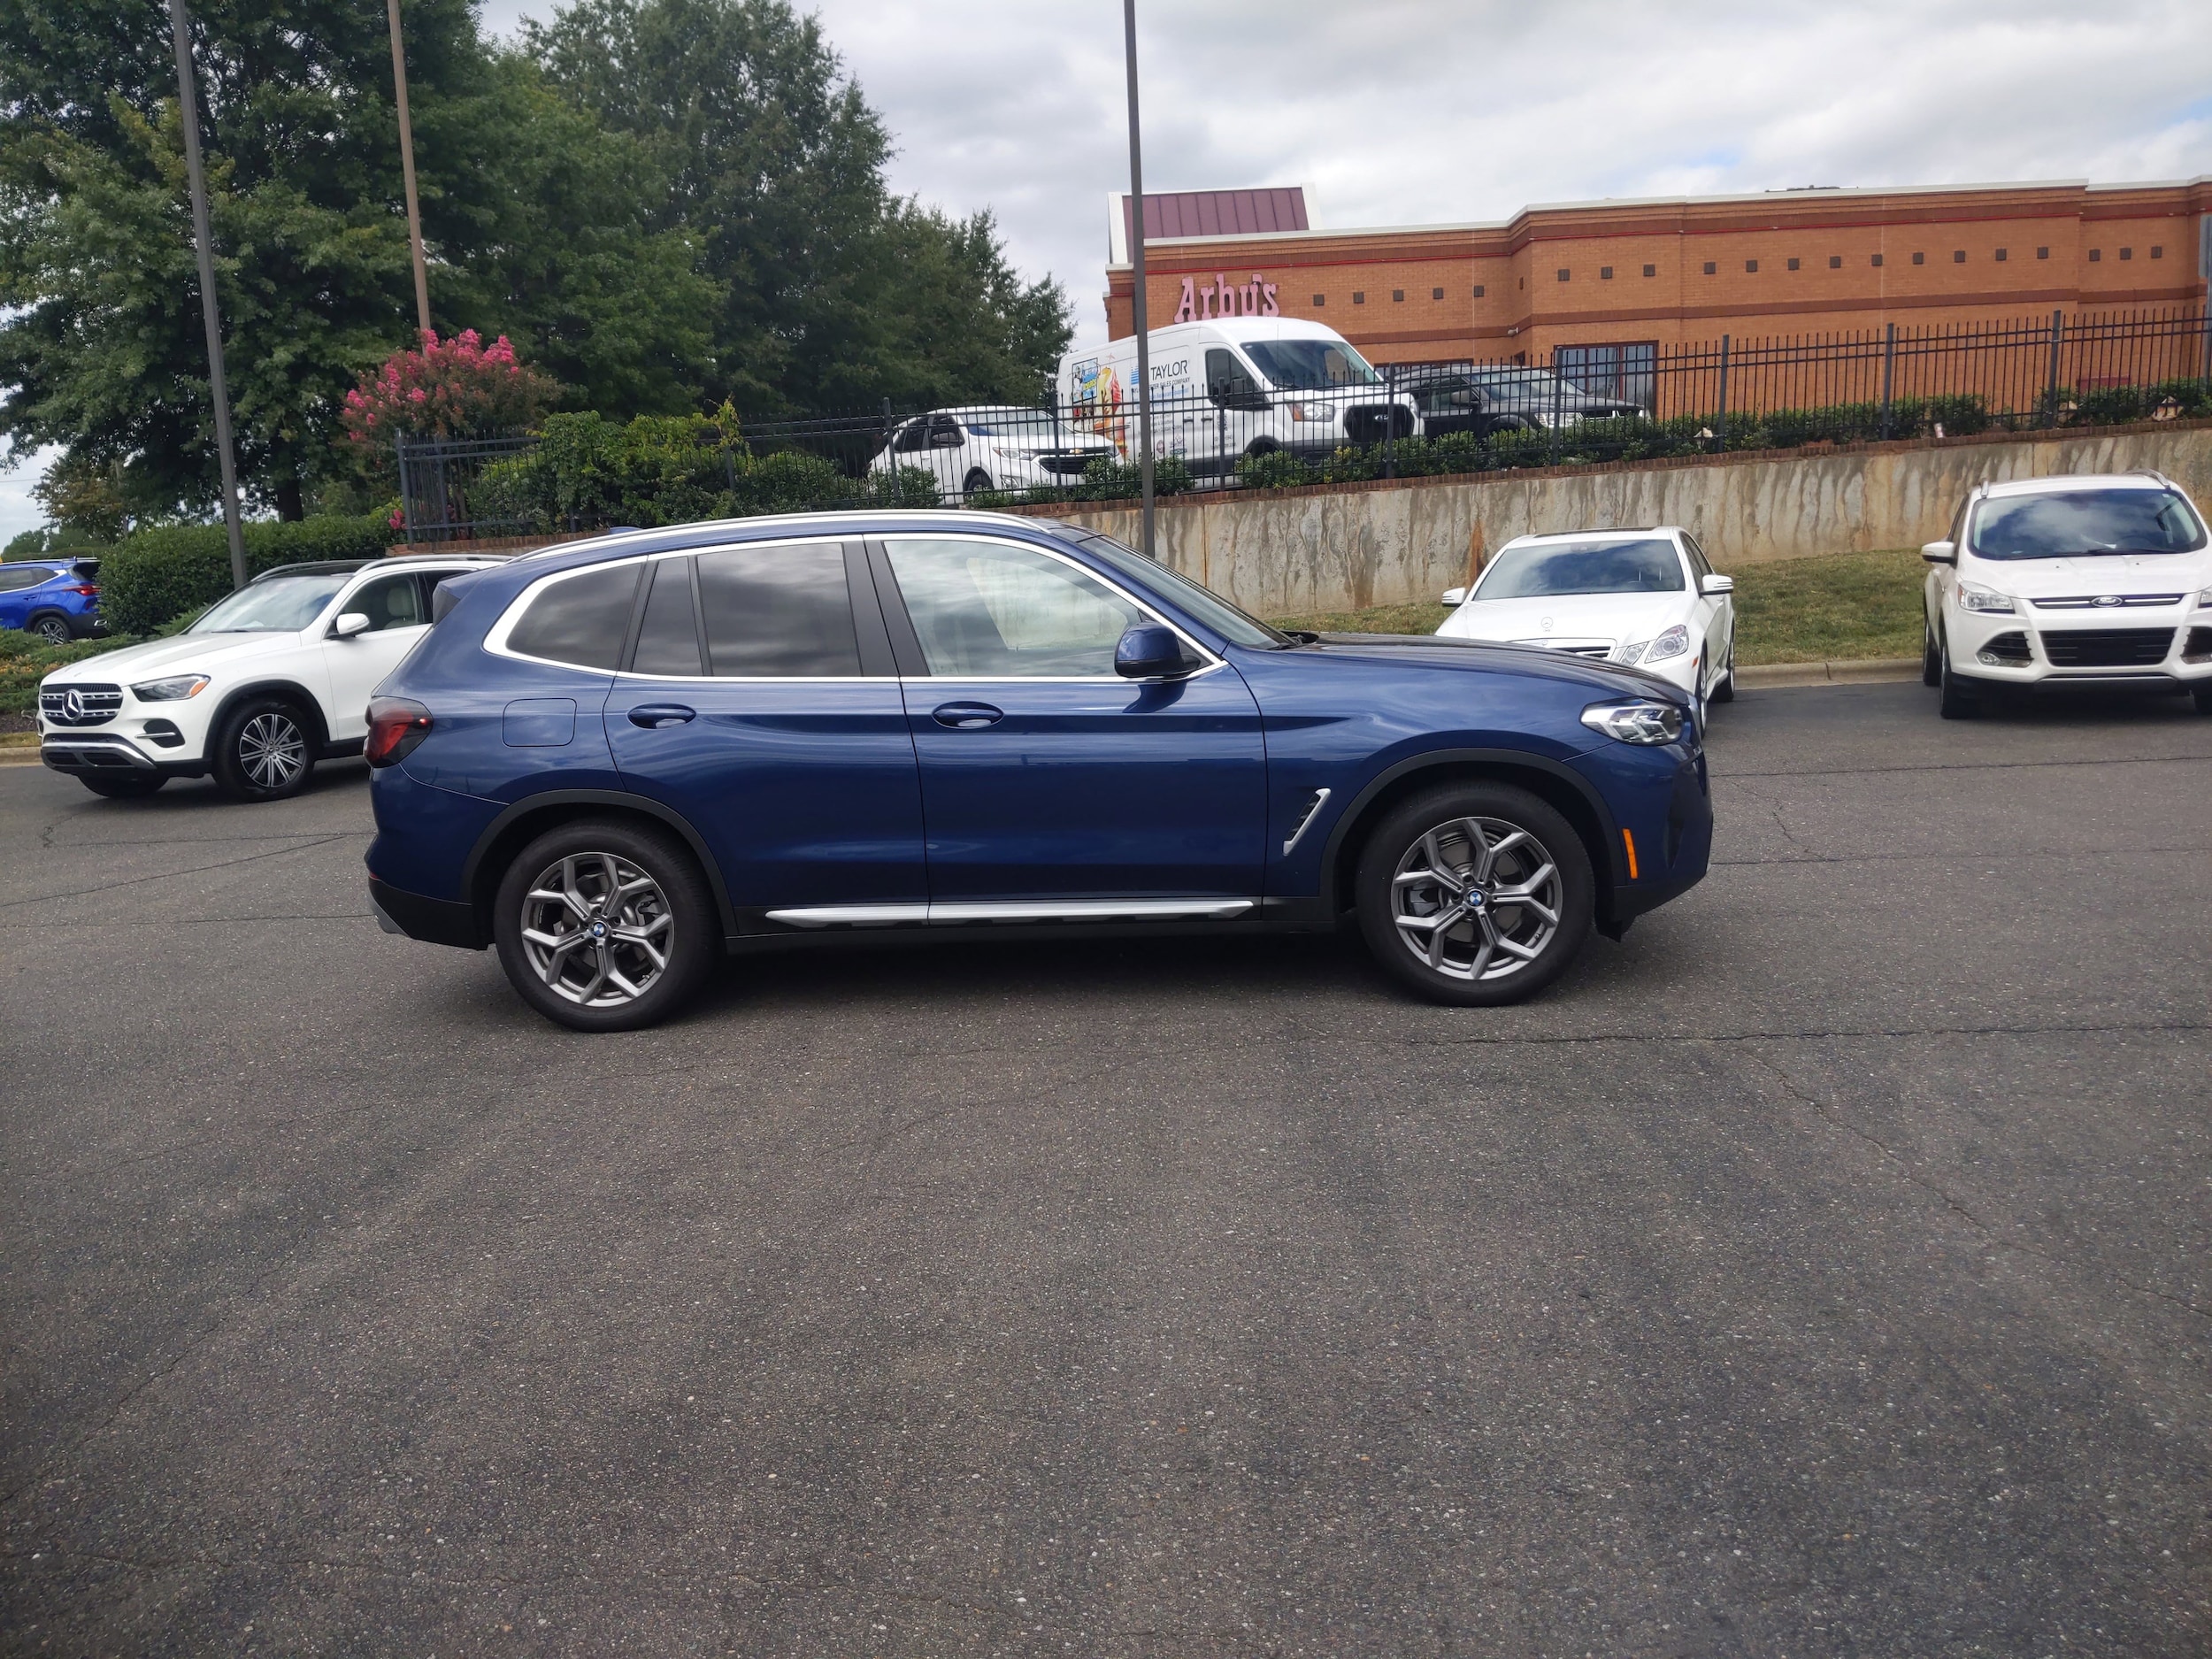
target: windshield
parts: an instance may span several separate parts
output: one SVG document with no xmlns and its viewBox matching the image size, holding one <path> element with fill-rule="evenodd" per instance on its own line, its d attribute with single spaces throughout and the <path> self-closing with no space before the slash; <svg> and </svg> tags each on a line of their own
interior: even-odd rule
<svg viewBox="0 0 2212 1659">
<path fill-rule="evenodd" d="M 1250 648 L 1280 649 L 1296 641 L 1173 571 L 1103 534 L 1094 533 L 1073 537 L 1084 549 L 1135 580 L 1156 588 L 1191 615 L 1233 643 Z"/>
<path fill-rule="evenodd" d="M 254 631 L 295 632 L 307 627 L 349 580 L 349 572 L 275 578 L 254 582 L 218 603 L 185 632 L 194 634 Z"/>
<path fill-rule="evenodd" d="M 1555 387 L 1564 396 L 1590 396 L 1585 388 L 1544 370 L 1515 367 L 1474 371 L 1468 379 L 1486 390 L 1516 396 L 1551 396 Z"/>
<path fill-rule="evenodd" d="M 1483 601 L 1590 594 L 1680 592 L 1686 588 L 1680 557 L 1671 539 L 1547 543 L 1505 549 L 1482 577 L 1471 598 Z"/>
<path fill-rule="evenodd" d="M 1977 511 L 1970 536 L 1970 552 L 1985 560 L 2017 560 L 2114 554 L 2163 554 L 2192 551 L 2206 545 L 2206 531 L 2184 497 L 2172 491 L 2144 488 L 2110 488 L 1984 500 Z"/>
<path fill-rule="evenodd" d="M 1263 375 L 1277 389 L 1311 391 L 1379 384 L 1379 376 L 1355 349 L 1345 342 L 1317 340 L 1243 342 L 1243 348 Z"/>
</svg>

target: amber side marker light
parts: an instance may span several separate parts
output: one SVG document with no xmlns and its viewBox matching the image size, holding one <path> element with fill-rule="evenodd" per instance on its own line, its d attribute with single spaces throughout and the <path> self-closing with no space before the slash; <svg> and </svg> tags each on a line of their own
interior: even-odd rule
<svg viewBox="0 0 2212 1659">
<path fill-rule="evenodd" d="M 370 766 L 380 768 L 399 764 L 426 737 L 434 724 L 430 710 L 421 703 L 404 698 L 376 698 L 367 709 L 368 731 L 363 753 Z"/>
<path fill-rule="evenodd" d="M 1622 831 L 1627 862 L 1629 878 L 1632 880 L 1639 879 L 1639 868 L 1636 849 L 1632 832 L 1624 826 Z"/>
</svg>

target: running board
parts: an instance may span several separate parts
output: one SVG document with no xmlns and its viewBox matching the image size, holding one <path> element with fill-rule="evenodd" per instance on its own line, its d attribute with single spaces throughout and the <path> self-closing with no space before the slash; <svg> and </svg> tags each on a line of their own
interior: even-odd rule
<svg viewBox="0 0 2212 1659">
<path fill-rule="evenodd" d="M 768 920 L 803 929 L 888 926 L 906 925 L 956 926 L 982 923 L 1016 923 L 1196 919 L 1232 919 L 1255 909 L 1255 901 L 1240 898 L 961 902 L 821 906 L 767 910 Z"/>
</svg>

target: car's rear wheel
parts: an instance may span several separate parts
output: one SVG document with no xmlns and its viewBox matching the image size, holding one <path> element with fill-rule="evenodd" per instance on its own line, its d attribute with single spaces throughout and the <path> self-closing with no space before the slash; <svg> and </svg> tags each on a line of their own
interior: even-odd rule
<svg viewBox="0 0 2212 1659">
<path fill-rule="evenodd" d="M 1470 782 L 1425 793 L 1393 810 L 1368 840 L 1356 875 L 1356 909 L 1367 946 L 1386 972 L 1430 1000 L 1465 1006 L 1495 1005 L 1518 1001 L 1551 984 L 1575 957 L 1592 929 L 1595 885 L 1586 848 L 1564 818 L 1537 796 L 1508 785 Z"/>
<path fill-rule="evenodd" d="M 75 636 L 66 617 L 55 613 L 49 613 L 32 619 L 27 626 L 27 630 L 47 645 L 58 646 L 70 643 Z"/>
<path fill-rule="evenodd" d="M 1939 644 L 1939 683 L 1940 687 L 1939 714 L 1945 719 L 1964 719 L 1975 718 L 1982 711 L 1978 697 L 1963 685 L 1953 668 L 1946 637 Z"/>
<path fill-rule="evenodd" d="M 611 1032 L 649 1026 L 670 1015 L 696 989 L 718 954 L 720 937 L 714 903 L 703 872 L 688 850 L 666 833 L 621 820 L 582 820 L 548 832 L 526 847 L 506 871 L 495 902 L 495 938 L 503 969 L 519 995 L 546 1018 L 580 1032 Z"/>
<path fill-rule="evenodd" d="M 79 780 L 96 795 L 113 799 L 139 798 L 150 795 L 162 788 L 167 780 L 166 774 L 134 771 L 127 772 L 92 774 L 80 774 Z"/>
<path fill-rule="evenodd" d="M 291 796 L 305 787 L 315 763 L 311 722 L 298 705 L 282 697 L 250 697 L 226 716 L 216 734 L 211 757 L 215 780 L 225 793 L 240 801 L 267 802 Z"/>
</svg>

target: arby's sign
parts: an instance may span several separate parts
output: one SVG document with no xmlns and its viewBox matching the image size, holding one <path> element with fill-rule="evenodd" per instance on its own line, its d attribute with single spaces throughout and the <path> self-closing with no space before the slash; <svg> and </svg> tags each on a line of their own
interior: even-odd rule
<svg viewBox="0 0 2212 1659">
<path fill-rule="evenodd" d="M 1172 319 L 1174 324 L 1236 316 L 1279 317 L 1278 284 L 1265 280 L 1262 273 L 1254 273 L 1248 283 L 1233 283 L 1223 273 L 1217 273 L 1213 281 L 1199 288 L 1194 276 L 1182 277 L 1179 303 Z"/>
</svg>

